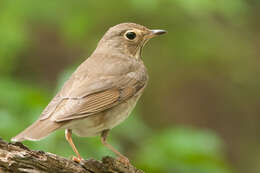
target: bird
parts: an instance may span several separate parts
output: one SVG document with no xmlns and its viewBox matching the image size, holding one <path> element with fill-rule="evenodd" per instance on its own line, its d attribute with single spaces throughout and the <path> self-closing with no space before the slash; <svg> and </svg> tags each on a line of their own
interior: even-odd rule
<svg viewBox="0 0 260 173">
<path fill-rule="evenodd" d="M 72 133 L 80 137 L 88 137 L 100 135 L 102 144 L 113 152 L 118 156 L 118 161 L 128 164 L 130 160 L 107 142 L 108 135 L 111 129 L 119 124 L 127 118 L 130 114 L 147 85 L 148 79 L 148 73 L 141 56 L 142 50 L 147 41 L 152 38 L 159 35 L 165 34 L 166 30 L 154 29 L 148 29 L 147 27 L 134 23 L 121 23 L 109 28 L 102 38 L 98 43 L 96 48 L 90 56 L 76 69 L 65 83 L 61 89 L 54 97 L 46 107 L 36 121 L 16 136 L 11 139 L 12 142 L 21 142 L 25 140 L 37 141 L 42 139 L 58 129 L 65 129 L 65 137 L 75 153 L 76 157 L 73 156 L 73 160 L 79 162 L 83 160 L 72 140 Z"/>
</svg>

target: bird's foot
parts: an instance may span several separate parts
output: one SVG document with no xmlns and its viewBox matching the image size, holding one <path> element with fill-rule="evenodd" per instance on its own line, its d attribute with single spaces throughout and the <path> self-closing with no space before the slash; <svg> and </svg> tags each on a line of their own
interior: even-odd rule
<svg viewBox="0 0 260 173">
<path fill-rule="evenodd" d="M 120 156 L 116 158 L 118 159 L 117 160 L 122 163 L 126 165 L 129 165 L 130 163 L 129 159 L 126 157 Z"/>
<path fill-rule="evenodd" d="M 72 160 L 78 163 L 79 163 L 84 160 L 85 159 L 83 159 L 80 157 L 78 157 L 72 156 L 71 159 Z"/>
</svg>

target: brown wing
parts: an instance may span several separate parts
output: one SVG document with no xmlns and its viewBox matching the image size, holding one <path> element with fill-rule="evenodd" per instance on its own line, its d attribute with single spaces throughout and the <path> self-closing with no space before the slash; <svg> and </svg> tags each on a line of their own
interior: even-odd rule
<svg viewBox="0 0 260 173">
<path fill-rule="evenodd" d="M 104 79 L 88 80 L 83 80 L 79 79 L 76 77 L 72 76 L 64 85 L 62 89 L 51 101 L 44 110 L 39 118 L 41 120 L 48 118 L 53 115 L 55 111 L 57 111 L 58 107 L 61 108 L 61 105 L 63 105 L 67 102 L 72 100 L 74 104 L 77 104 L 73 106 L 77 106 L 78 102 L 80 102 L 80 100 L 84 98 L 88 95 L 99 92 L 104 91 L 112 87 L 115 81 L 109 77 Z M 71 105 L 65 105 L 68 107 L 74 107 Z"/>
<path fill-rule="evenodd" d="M 53 99 L 45 109 L 39 119 L 42 120 L 49 118 L 54 121 L 59 122 L 72 119 L 84 117 L 110 108 L 133 96 L 144 87 L 147 79 L 145 68 L 141 62 L 129 59 L 125 60 L 114 55 L 110 57 L 102 58 L 105 55 L 100 55 L 98 54 L 82 63 L 72 75 L 69 80 L 65 83 L 61 90 Z"/>
<path fill-rule="evenodd" d="M 143 82 L 137 81 L 132 81 L 125 88 L 125 86 L 118 88 L 112 88 L 92 94 L 86 96 L 82 98 L 74 98 L 76 99 L 70 98 L 64 99 L 60 102 L 51 116 L 51 119 L 57 122 L 60 122 L 73 119 L 82 118 L 108 109 L 128 99 L 133 96 L 145 86 Z"/>
</svg>

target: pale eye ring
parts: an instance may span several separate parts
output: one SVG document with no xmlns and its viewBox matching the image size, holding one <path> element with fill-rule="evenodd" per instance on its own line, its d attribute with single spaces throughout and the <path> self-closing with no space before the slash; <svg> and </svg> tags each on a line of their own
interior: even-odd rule
<svg viewBox="0 0 260 173">
<path fill-rule="evenodd" d="M 136 37 L 137 36 L 135 32 L 131 31 L 129 31 L 125 33 L 125 37 L 129 40 L 134 40 Z"/>
</svg>

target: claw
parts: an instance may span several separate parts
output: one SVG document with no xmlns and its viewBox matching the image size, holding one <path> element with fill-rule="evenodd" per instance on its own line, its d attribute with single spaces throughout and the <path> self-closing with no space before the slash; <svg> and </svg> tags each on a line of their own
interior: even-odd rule
<svg viewBox="0 0 260 173">
<path fill-rule="evenodd" d="M 130 163 L 129 159 L 125 157 L 117 157 L 117 160 L 125 165 L 129 165 Z"/>
<path fill-rule="evenodd" d="M 78 163 L 79 163 L 84 159 L 80 158 L 77 157 L 73 156 L 72 156 L 72 160 Z"/>
</svg>

